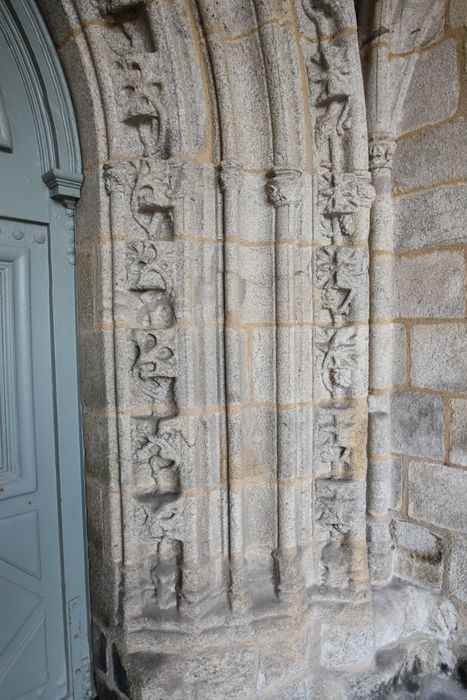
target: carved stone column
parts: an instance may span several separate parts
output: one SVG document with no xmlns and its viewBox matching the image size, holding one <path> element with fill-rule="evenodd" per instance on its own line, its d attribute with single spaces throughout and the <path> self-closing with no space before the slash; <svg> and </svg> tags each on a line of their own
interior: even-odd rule
<svg viewBox="0 0 467 700">
<path fill-rule="evenodd" d="M 240 205 L 239 200 L 243 176 L 240 164 L 234 161 L 222 161 L 219 171 L 219 182 L 223 196 L 224 265 L 225 353 L 226 368 L 225 373 L 226 386 L 227 428 L 227 456 L 229 513 L 228 517 L 230 578 L 229 589 L 230 604 L 234 612 L 245 612 L 250 605 L 244 547 L 244 521 L 242 487 L 243 483 L 241 386 L 244 382 L 245 368 L 238 329 L 240 308 L 242 301 L 241 278 L 238 245 L 238 238 L 240 222 Z"/>
<path fill-rule="evenodd" d="M 368 497 L 367 501 L 368 519 L 367 523 L 369 560 L 370 571 L 373 583 L 380 585 L 388 582 L 392 575 L 393 550 L 390 531 L 389 498 L 391 487 L 392 471 L 390 467 L 391 435 L 390 397 L 386 394 L 373 394 L 370 390 L 379 386 L 391 387 L 393 367 L 392 356 L 392 333 L 383 346 L 377 334 L 372 328 L 369 341 L 370 361 L 369 436 L 368 452 L 369 456 Z M 393 210 L 391 172 L 396 143 L 392 137 L 374 137 L 369 144 L 370 169 L 376 194 L 376 198 L 371 214 L 371 250 L 383 249 L 388 251 L 392 250 Z M 372 285 L 372 296 L 369 310 L 384 308 L 384 300 L 392 295 L 392 266 L 388 266 L 383 281 L 374 277 L 377 273 L 373 264 L 370 269 Z"/>
<path fill-rule="evenodd" d="M 300 361 L 296 340 L 296 330 L 294 326 L 295 276 L 295 252 L 298 239 L 300 223 L 298 213 L 301 202 L 301 171 L 292 168 L 276 167 L 270 172 L 266 188 L 269 200 L 275 208 L 275 303 L 276 325 L 275 351 L 276 355 L 276 409 L 279 416 L 286 404 L 292 405 L 287 422 L 278 418 L 277 431 L 277 510 L 278 516 L 277 549 L 274 553 L 276 568 L 275 590 L 282 601 L 296 601 L 297 595 L 304 588 L 304 581 L 300 567 L 298 547 L 297 486 L 298 464 L 297 379 L 296 363 Z M 283 387 L 284 377 L 289 377 L 293 387 Z M 290 445 L 290 434 L 297 436 L 294 450 Z"/>
</svg>

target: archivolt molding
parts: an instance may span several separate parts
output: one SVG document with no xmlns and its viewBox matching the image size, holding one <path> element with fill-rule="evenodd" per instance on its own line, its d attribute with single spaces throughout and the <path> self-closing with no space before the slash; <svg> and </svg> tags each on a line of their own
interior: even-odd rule
<svg viewBox="0 0 467 700">
<path fill-rule="evenodd" d="M 43 0 L 44 12 L 56 34 L 78 113 L 89 183 L 82 215 L 105 184 L 109 213 L 94 218 L 97 229 L 80 244 L 98 256 L 110 246 L 111 313 L 116 403 L 112 405 L 113 387 L 107 384 L 106 410 L 118 418 L 118 462 L 110 468 L 109 484 L 99 483 L 110 521 L 104 526 L 115 578 L 103 572 L 113 608 L 102 622 L 117 629 L 117 647 L 132 669 L 139 654 L 165 653 L 186 655 L 186 669 L 179 669 L 179 685 L 196 685 L 189 662 L 204 645 L 244 641 L 254 691 L 262 685 L 262 653 L 254 639 L 272 633 L 301 634 L 314 618 L 309 606 L 320 606 L 323 629 L 331 600 L 352 608 L 364 600 L 368 592 L 365 534 L 366 422 L 368 330 L 367 240 L 372 190 L 368 168 L 364 97 L 352 1 L 253 0 L 249 2 L 98 0 L 93 4 L 79 0 L 60 4 L 70 26 L 66 33 Z M 168 683 L 170 663 L 138 680 L 156 693 Z M 90 509 L 90 523 L 100 522 L 103 515 Z M 333 666 L 323 655 L 312 663 Z M 307 659 L 311 648 L 305 642 L 301 653 Z M 367 628 L 370 620 L 362 614 L 359 624 Z M 365 658 L 371 659 L 371 634 Z"/>
</svg>

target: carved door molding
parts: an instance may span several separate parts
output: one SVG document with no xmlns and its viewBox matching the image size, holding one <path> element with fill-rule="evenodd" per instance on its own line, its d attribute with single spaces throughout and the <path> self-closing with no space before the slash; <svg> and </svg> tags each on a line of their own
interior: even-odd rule
<svg viewBox="0 0 467 700">
<path fill-rule="evenodd" d="M 128 694 L 128 686 L 142 688 L 140 697 L 163 696 L 173 674 L 182 689 L 202 682 L 194 671 L 204 650 L 240 637 L 250 645 L 245 653 L 245 695 L 257 688 L 263 649 L 285 624 L 293 635 L 302 636 L 316 613 L 322 626 L 322 665 L 329 664 L 325 643 L 340 626 L 333 623 L 330 601 L 344 611 L 361 604 L 370 593 L 365 534 L 368 341 L 368 227 L 373 191 L 370 181 L 364 97 L 352 1 L 246 2 L 111 0 L 74 0 L 66 6 L 67 35 L 43 4 L 49 23 L 63 42 L 62 55 L 75 99 L 91 134 L 87 147 L 88 203 L 99 202 L 98 244 L 82 246 L 82 255 L 97 256 L 108 284 L 101 318 L 103 369 L 108 381 L 91 419 L 113 421 L 115 449 L 102 474 L 92 476 L 97 496 L 89 511 L 97 544 L 91 556 L 106 584 L 97 593 L 96 617 L 99 645 L 119 670 L 118 679 L 105 663 L 97 671 L 98 682 Z M 363 636 L 372 625 L 369 605 L 358 618 Z M 371 658 L 371 633 L 358 659 Z M 76 60 L 86 73 L 85 90 L 77 77 Z M 98 559 L 104 542 L 105 566 Z"/>
</svg>

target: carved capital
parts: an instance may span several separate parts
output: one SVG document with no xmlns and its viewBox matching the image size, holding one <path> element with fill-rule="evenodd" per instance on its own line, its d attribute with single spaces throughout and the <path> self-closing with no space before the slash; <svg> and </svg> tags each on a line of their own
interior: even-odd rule
<svg viewBox="0 0 467 700">
<path fill-rule="evenodd" d="M 222 192 L 238 191 L 241 183 L 241 164 L 235 161 L 228 160 L 226 161 L 222 161 L 219 167 L 218 174 L 218 180 Z"/>
<path fill-rule="evenodd" d="M 294 168 L 276 167 L 268 173 L 268 181 L 266 184 L 266 192 L 270 203 L 276 207 L 280 207 L 292 204 L 300 198 L 300 179 L 303 173 L 299 170 Z"/>
<path fill-rule="evenodd" d="M 392 169 L 394 155 L 396 147 L 396 142 L 391 139 L 385 139 L 381 140 L 374 140 L 369 145 L 369 170 L 377 173 L 385 169 L 390 170 Z"/>
</svg>

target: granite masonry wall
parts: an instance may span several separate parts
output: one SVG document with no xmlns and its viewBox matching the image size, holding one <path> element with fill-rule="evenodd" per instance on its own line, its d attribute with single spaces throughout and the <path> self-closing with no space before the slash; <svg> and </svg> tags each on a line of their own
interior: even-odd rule
<svg viewBox="0 0 467 700">
<path fill-rule="evenodd" d="M 434 673 L 461 674 L 467 633 L 467 506 L 467 381 L 465 179 L 465 7 L 462 0 L 179 0 L 39 0 L 70 85 L 80 132 L 85 178 L 76 218 L 82 404 L 86 460 L 89 553 L 95 677 L 100 700 L 203 700 L 227 698 L 322 699 L 384 698 L 417 687 L 417 679 Z"/>
<path fill-rule="evenodd" d="M 369 542 L 375 582 L 382 583 L 394 576 L 440 592 L 453 601 L 460 616 L 465 619 L 467 573 L 465 496 L 467 484 L 465 393 L 467 389 L 466 300 L 466 143 L 465 2 L 444 3 L 382 3 L 372 8 L 362 2 L 360 36 L 366 79 L 371 166 L 377 193 L 371 235 L 371 342 L 373 351 L 370 355 L 370 474 L 374 475 L 376 493 L 369 495 Z M 376 60 L 380 63 L 378 76 L 373 69 Z M 381 168 L 382 147 L 386 161 Z"/>
</svg>

